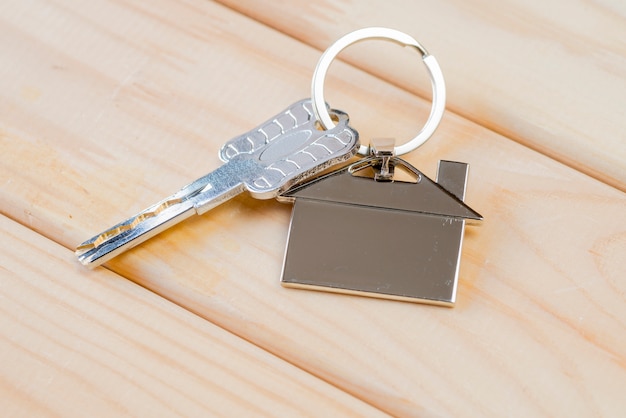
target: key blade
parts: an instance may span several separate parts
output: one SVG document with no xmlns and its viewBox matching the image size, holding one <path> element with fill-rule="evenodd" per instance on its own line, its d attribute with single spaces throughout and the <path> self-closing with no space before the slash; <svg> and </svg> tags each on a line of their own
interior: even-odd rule
<svg viewBox="0 0 626 418">
<path fill-rule="evenodd" d="M 200 215 L 215 207 L 246 190 L 244 182 L 245 180 L 256 177 L 262 172 L 263 168 L 255 159 L 244 158 L 227 162 L 212 172 L 192 183 L 189 187 L 196 184 L 201 185 L 197 193 L 190 197 L 190 201 L 193 203 L 196 213 Z"/>
<path fill-rule="evenodd" d="M 91 238 L 78 246 L 75 253 L 81 263 L 89 267 L 95 267 L 109 260 L 119 254 L 145 241 L 196 213 L 191 201 L 185 200 L 173 204 L 172 198 L 168 200 L 155 205 Z"/>
<path fill-rule="evenodd" d="M 117 255 L 138 245 L 180 222 L 197 213 L 201 214 L 244 191 L 244 187 L 239 177 L 242 172 L 249 173 L 258 168 L 249 159 L 238 162 L 231 162 L 221 166 L 215 170 L 184 187 L 177 193 L 163 200 L 128 219 L 98 234 L 78 246 L 75 253 L 82 264 L 91 267 L 97 266 L 109 260 Z"/>
</svg>

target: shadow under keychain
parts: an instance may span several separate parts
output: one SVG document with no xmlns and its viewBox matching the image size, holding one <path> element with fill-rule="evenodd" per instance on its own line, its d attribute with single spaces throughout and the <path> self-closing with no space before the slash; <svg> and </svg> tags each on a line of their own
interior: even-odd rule
<svg viewBox="0 0 626 418">
<path fill-rule="evenodd" d="M 358 152 L 367 157 L 347 167 L 297 186 L 278 196 L 279 200 L 294 203 L 281 281 L 283 286 L 450 306 L 455 304 L 465 220 L 480 221 L 483 217 L 464 203 L 468 165 L 460 162 L 440 161 L 435 182 L 398 156 L 413 150 L 425 142 L 437 128 L 445 109 L 445 86 L 443 76 L 437 61 L 413 38 L 401 32 L 385 28 L 365 28 L 348 34 L 331 45 L 321 57 L 314 74 L 312 85 L 312 104 L 316 118 L 326 131 L 336 127 L 324 101 L 323 84 L 328 68 L 338 53 L 351 44 L 368 39 L 390 40 L 405 46 L 414 47 L 421 54 L 431 79 L 433 102 L 428 120 L 416 137 L 401 146 L 396 146 L 393 140 L 374 140 L 371 147 L 361 145 Z M 413 183 L 395 179 L 398 170 L 407 171 L 414 179 Z M 372 171 L 372 177 L 362 175 L 367 170 Z"/>
</svg>

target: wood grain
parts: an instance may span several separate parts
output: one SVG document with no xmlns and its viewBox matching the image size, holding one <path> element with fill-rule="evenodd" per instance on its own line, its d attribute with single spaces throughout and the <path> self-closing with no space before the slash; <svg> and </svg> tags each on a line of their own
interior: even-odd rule
<svg viewBox="0 0 626 418">
<path fill-rule="evenodd" d="M 285 289 L 278 282 L 291 207 L 241 196 L 201 217 L 193 218 L 109 263 L 108 268 L 388 413 L 406 416 L 617 416 L 626 406 L 621 390 L 626 384 L 625 298 L 626 200 L 624 193 L 449 111 L 436 135 L 407 160 L 432 176 L 439 158 L 471 163 L 467 203 L 486 217 L 482 228 L 467 228 L 457 308 L 451 309 Z M 68 248 L 171 193 L 217 165 L 216 151 L 223 141 L 254 126 L 306 94 L 319 51 L 214 2 L 160 0 L 151 4 L 96 1 L 85 3 L 35 0 L 4 6 L 0 20 L 0 44 L 7 56 L 0 79 L 0 146 L 10 158 L 3 158 L 0 175 L 1 212 Z M 428 113 L 429 103 L 404 90 L 338 61 L 328 82 L 332 103 L 353 113 L 354 124 L 366 137 L 389 136 L 390 125 L 399 138 L 409 137 Z"/>
<path fill-rule="evenodd" d="M 448 88 L 448 109 L 620 189 L 626 192 L 626 107 L 624 103 L 626 92 L 626 4 L 619 1 L 588 2 L 560 0 L 556 1 L 480 0 L 410 1 L 400 0 L 338 1 L 334 0 L 283 2 L 263 1 L 218 0 L 230 7 L 320 50 L 324 49 L 345 33 L 366 26 L 385 26 L 401 30 L 417 38 L 441 63 Z M 396 45 L 378 47 L 373 42 L 348 48 L 341 58 L 396 85 L 425 97 L 430 97 L 430 86 L 425 77 L 419 78 L 426 71 L 417 64 L 417 57 L 396 52 Z"/>
<path fill-rule="evenodd" d="M 0 391 L 3 401 L 3 416 L 320 416 L 380 416 L 384 414 L 343 392 L 124 279 L 104 269 L 87 272 L 75 264 L 71 252 L 4 217 L 0 217 L 0 231 L 3 247 L 0 257 L 0 298 L 2 302 L 0 325 Z"/>
</svg>

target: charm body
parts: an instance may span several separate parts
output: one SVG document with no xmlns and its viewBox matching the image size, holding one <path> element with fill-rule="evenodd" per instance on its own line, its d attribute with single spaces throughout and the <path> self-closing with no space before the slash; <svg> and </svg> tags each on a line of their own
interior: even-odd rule
<svg viewBox="0 0 626 418">
<path fill-rule="evenodd" d="M 480 215 L 463 203 L 468 169 L 465 163 L 440 161 L 437 182 L 431 180 L 403 161 L 419 178 L 417 183 L 395 181 L 383 182 L 353 175 L 347 168 L 312 181 L 287 192 L 283 197 L 295 200 L 281 281 L 284 286 L 450 306 L 455 304 L 465 220 L 482 220 Z"/>
</svg>

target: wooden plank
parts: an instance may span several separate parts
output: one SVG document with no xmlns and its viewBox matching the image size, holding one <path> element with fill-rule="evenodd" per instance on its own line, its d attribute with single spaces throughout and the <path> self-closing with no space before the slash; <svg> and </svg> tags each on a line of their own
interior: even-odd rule
<svg viewBox="0 0 626 418">
<path fill-rule="evenodd" d="M 458 305 L 454 310 L 280 288 L 278 279 L 291 208 L 273 201 L 257 201 L 244 195 L 202 217 L 193 218 L 110 263 L 108 267 L 285 359 L 394 415 L 582 416 L 615 415 L 626 407 L 620 388 L 626 384 L 625 291 L 623 287 L 626 211 L 624 194 L 449 112 L 435 137 L 406 159 L 433 176 L 437 159 L 461 160 L 471 164 L 467 202 L 486 217 L 484 226 L 466 231 Z M 214 154 L 223 140 L 246 130 L 308 93 L 311 72 L 320 52 L 209 1 L 181 3 L 164 0 L 148 5 L 95 1 L 82 5 L 68 2 L 27 1 L 5 7 L 0 21 L 7 63 L 0 78 L 1 146 L 13 158 L 3 160 L 0 175 L 2 212 L 68 247 L 138 211 L 219 164 Z M 419 125 L 414 114 L 427 115 L 429 104 L 405 91 L 338 62 L 328 85 L 332 102 L 356 115 L 353 122 L 365 137 L 389 136 L 390 126 L 399 139 L 409 137 Z"/>
<path fill-rule="evenodd" d="M 287 5 L 272 1 L 217 0 L 232 8 L 321 50 L 349 31 L 368 26 L 387 26 L 407 32 L 421 41 L 442 65 L 448 88 L 448 109 L 618 188 L 626 192 L 626 116 L 624 102 L 626 95 L 626 23 L 626 3 L 616 0 L 590 3 L 582 1 L 520 1 L 432 1 L 377 0 L 361 2 L 294 1 Z M 430 85 L 425 77 L 417 78 L 426 72 L 416 64 L 420 60 L 409 54 L 401 54 L 394 45 L 377 48 L 370 43 L 349 48 L 341 58 L 401 87 L 417 93 L 423 97 L 430 97 Z"/>
<path fill-rule="evenodd" d="M 0 254 L 0 310 L 0 350 L 2 357 L 0 368 L 0 389 L 4 416 L 299 416 L 321 414 L 327 416 L 380 416 L 384 414 L 322 381 L 105 269 L 87 273 L 73 263 L 71 252 L 4 217 L 0 217 L 0 232 L 2 247 Z"/>
</svg>

